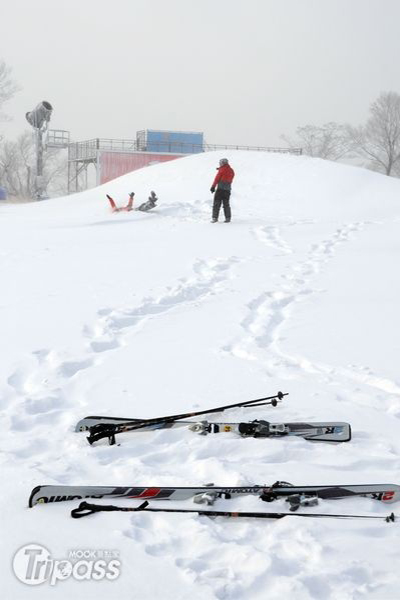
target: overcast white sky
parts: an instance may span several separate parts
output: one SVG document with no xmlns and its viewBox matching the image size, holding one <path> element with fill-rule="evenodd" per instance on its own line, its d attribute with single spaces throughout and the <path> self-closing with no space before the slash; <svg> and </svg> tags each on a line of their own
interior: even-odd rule
<svg viewBox="0 0 400 600">
<path fill-rule="evenodd" d="M 4 107 L 13 120 L 0 126 L 7 137 L 13 137 L 27 128 L 24 115 L 42 100 L 49 100 L 55 109 L 50 127 L 70 130 L 74 140 L 97 137 L 133 138 L 138 129 L 162 129 L 204 131 L 207 142 L 252 145 L 285 145 L 279 135 L 293 133 L 297 126 L 312 123 L 320 124 L 329 121 L 360 123 L 367 117 L 369 105 L 382 91 L 400 91 L 400 0 L 0 0 L 0 55 L 13 70 L 14 77 L 23 89 Z"/>
</svg>

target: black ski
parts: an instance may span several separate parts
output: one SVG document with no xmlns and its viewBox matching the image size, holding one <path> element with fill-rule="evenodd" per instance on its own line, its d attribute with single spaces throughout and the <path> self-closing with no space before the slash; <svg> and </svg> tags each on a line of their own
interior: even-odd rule
<svg viewBox="0 0 400 600">
<path fill-rule="evenodd" d="M 90 444 L 105 438 L 108 438 L 111 445 L 115 443 L 115 436 L 121 433 L 138 430 L 153 425 L 160 425 L 161 428 L 165 424 L 200 415 L 221 412 L 233 408 L 240 407 L 259 406 L 270 405 L 275 407 L 288 393 L 279 392 L 273 396 L 226 405 L 205 410 L 190 412 L 174 415 L 170 415 L 148 419 L 128 419 L 97 416 L 90 416 L 83 419 L 76 424 L 76 431 L 86 430 L 88 421 L 97 420 L 96 424 L 88 426 L 90 434 L 87 438 Z"/>
<path fill-rule="evenodd" d="M 316 499 L 337 499 L 358 496 L 364 496 L 379 500 L 386 503 L 394 502 L 400 499 L 400 486 L 395 484 L 340 485 L 296 486 L 289 483 L 279 481 L 270 486 L 265 485 L 223 487 L 211 485 L 193 487 L 159 486 L 131 486 L 127 487 L 119 486 L 79 486 L 47 485 L 37 486 L 32 490 L 29 500 L 29 507 L 39 503 L 49 503 L 90 498 L 109 498 L 173 500 L 186 500 L 193 497 L 194 502 L 212 504 L 218 497 L 230 498 L 242 495 L 255 495 L 268 502 L 281 498 L 288 498 L 292 509 L 296 510 L 299 506 L 314 504 Z"/>
<path fill-rule="evenodd" d="M 127 512 L 158 512 L 171 513 L 196 514 L 200 516 L 215 517 L 219 516 L 233 518 L 280 519 L 289 516 L 316 518 L 358 519 L 376 519 L 387 522 L 394 522 L 397 518 L 393 512 L 389 515 L 384 517 L 373 515 L 317 513 L 276 512 L 247 512 L 241 511 L 237 512 L 227 511 L 178 509 L 158 508 L 149 507 L 147 500 L 137 507 L 122 507 L 111 505 L 102 505 L 92 504 L 84 501 L 80 503 L 79 507 L 71 511 L 71 517 L 76 519 L 85 517 L 100 512 L 112 512 L 116 511 Z"/>
</svg>

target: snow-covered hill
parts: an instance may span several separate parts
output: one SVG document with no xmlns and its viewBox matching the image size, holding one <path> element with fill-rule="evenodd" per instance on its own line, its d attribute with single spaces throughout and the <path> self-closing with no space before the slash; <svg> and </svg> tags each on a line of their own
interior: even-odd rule
<svg viewBox="0 0 400 600">
<path fill-rule="evenodd" d="M 227 153 L 236 174 L 232 197 L 233 223 L 210 224 L 211 186 L 220 154 L 208 153 L 146 168 L 82 194 L 30 205 L 0 205 L 0 329 L 1 333 L 0 388 L 3 493 L 1 497 L 2 533 L 2 583 L 6 598 L 59 598 L 182 599 L 307 599 L 399 598 L 399 526 L 381 522 L 291 519 L 276 522 L 213 520 L 194 516 L 115 513 L 74 521 L 68 515 L 75 502 L 26 508 L 31 487 L 45 483 L 128 485 L 268 484 L 280 479 L 299 484 L 400 483 L 399 268 L 400 182 L 364 170 L 304 157 L 244 152 Z M 313 444 L 302 439 L 240 439 L 232 435 L 200 437 L 185 429 L 120 435 L 120 446 L 88 445 L 83 434 L 73 433 L 76 421 L 89 414 L 149 417 L 271 395 L 280 390 L 291 393 L 277 408 L 238 409 L 226 414 L 230 420 L 339 420 L 351 422 L 354 438 L 346 445 Z M 55 585 L 26 586 L 16 579 L 10 566 L 16 550 L 34 541 L 48 549 L 53 558 L 67 558 L 71 549 L 117 550 L 122 570 L 116 581 L 77 581 L 71 577 Z M 323 502 L 315 511 L 386 515 L 390 509 L 378 501 L 359 499 Z M 152 213 L 109 213 L 106 192 L 123 204 L 132 190 L 142 202 L 153 188 L 161 199 Z M 265 510 L 256 497 L 218 502 L 219 508 Z M 283 501 L 273 504 L 273 510 L 288 508 Z"/>
</svg>

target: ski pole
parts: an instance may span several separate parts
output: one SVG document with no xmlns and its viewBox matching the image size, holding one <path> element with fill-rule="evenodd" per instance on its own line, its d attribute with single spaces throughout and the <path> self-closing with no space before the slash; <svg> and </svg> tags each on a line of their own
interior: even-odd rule
<svg viewBox="0 0 400 600">
<path fill-rule="evenodd" d="M 71 511 L 71 517 L 76 519 L 85 517 L 100 512 L 112 512 L 116 511 L 127 512 L 155 512 L 196 514 L 200 516 L 217 517 L 219 516 L 233 518 L 280 519 L 289 516 L 299 517 L 320 518 L 355 519 L 376 519 L 387 522 L 395 522 L 396 517 L 392 511 L 387 517 L 382 517 L 374 515 L 315 513 L 281 512 L 246 512 L 240 511 L 236 512 L 230 511 L 223 511 L 207 510 L 209 511 L 187 509 L 149 508 L 149 503 L 147 500 L 137 507 L 121 507 L 113 505 L 101 505 L 93 504 L 83 501 L 79 506 Z"/>
</svg>

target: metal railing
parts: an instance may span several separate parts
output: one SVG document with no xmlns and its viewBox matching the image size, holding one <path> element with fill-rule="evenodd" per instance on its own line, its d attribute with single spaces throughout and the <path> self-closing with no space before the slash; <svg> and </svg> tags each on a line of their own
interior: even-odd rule
<svg viewBox="0 0 400 600">
<path fill-rule="evenodd" d="M 151 141 L 148 145 L 143 145 L 142 141 L 133 140 L 101 138 L 97 138 L 80 142 L 70 143 L 68 147 L 68 160 L 73 161 L 93 161 L 97 159 L 98 151 L 129 153 L 140 152 L 153 152 L 183 154 L 192 154 L 210 151 L 225 150 L 237 150 L 267 152 L 278 153 L 286 153 L 298 155 L 302 155 L 302 148 L 288 148 L 236 145 L 218 144 L 211 144 L 205 143 L 201 145 L 187 143 L 178 141 L 174 142 L 165 141 L 155 142 Z"/>
<path fill-rule="evenodd" d="M 204 143 L 204 151 L 225 150 L 223 149 L 230 150 L 259 151 L 261 152 L 284 153 L 288 153 L 298 155 L 302 155 L 302 148 L 294 148 L 272 147 L 253 146 L 233 145 L 212 144 L 208 144 Z"/>
<path fill-rule="evenodd" d="M 70 143 L 70 132 L 66 130 L 60 130 L 48 129 L 45 143 L 47 147 L 56 148 L 67 148 Z"/>
</svg>

